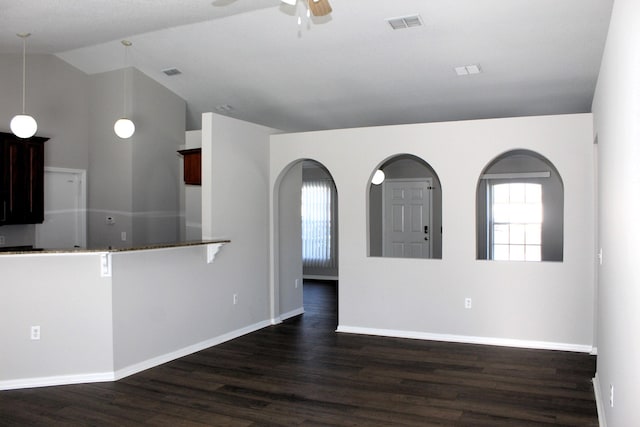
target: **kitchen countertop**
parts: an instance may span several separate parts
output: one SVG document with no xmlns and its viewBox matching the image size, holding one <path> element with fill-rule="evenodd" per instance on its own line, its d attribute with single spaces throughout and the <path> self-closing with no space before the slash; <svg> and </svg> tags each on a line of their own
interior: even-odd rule
<svg viewBox="0 0 640 427">
<path fill-rule="evenodd" d="M 125 248 L 94 248 L 90 249 L 82 248 L 60 249 L 49 249 L 35 248 L 27 246 L 20 246 L 0 248 L 0 256 L 4 255 L 27 254 L 41 254 L 64 253 L 84 253 L 107 252 L 122 252 L 148 250 L 157 249 L 204 245 L 215 244 L 223 244 L 230 243 L 230 240 L 222 239 L 216 239 L 212 240 L 206 240 L 168 243 L 154 244 Z"/>
</svg>

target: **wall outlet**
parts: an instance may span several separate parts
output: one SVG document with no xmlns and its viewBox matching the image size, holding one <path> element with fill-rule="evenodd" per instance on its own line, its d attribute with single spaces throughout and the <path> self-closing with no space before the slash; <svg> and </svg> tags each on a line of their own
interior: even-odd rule
<svg viewBox="0 0 640 427">
<path fill-rule="evenodd" d="M 30 333 L 30 339 L 33 340 L 40 340 L 40 326 L 31 326 Z"/>
<path fill-rule="evenodd" d="M 0 235 L 0 245 L 4 245 L 5 243 L 5 236 Z"/>
<path fill-rule="evenodd" d="M 236 305 L 238 304 L 238 294 L 233 294 L 233 304 Z"/>
<path fill-rule="evenodd" d="M 467 309 L 471 309 L 472 307 L 472 299 L 470 298 L 465 298 L 464 305 L 466 310 Z"/>
<path fill-rule="evenodd" d="M 295 283 L 294 285 L 296 289 L 299 287 L 299 281 L 300 281 L 299 279 L 295 279 Z"/>
<path fill-rule="evenodd" d="M 126 231 L 122 231 L 121 234 L 121 239 L 122 241 L 126 241 L 127 239 L 127 233 Z"/>
<path fill-rule="evenodd" d="M 610 386 L 610 394 L 609 399 L 610 407 L 614 408 L 614 387 L 611 383 Z"/>
</svg>

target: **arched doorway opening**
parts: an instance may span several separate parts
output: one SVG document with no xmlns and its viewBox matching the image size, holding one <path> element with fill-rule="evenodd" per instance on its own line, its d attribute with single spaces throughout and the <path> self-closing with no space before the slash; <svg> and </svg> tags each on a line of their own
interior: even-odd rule
<svg viewBox="0 0 640 427">
<path fill-rule="evenodd" d="M 274 288 L 273 296 L 274 320 L 281 321 L 304 313 L 304 286 L 305 280 L 336 287 L 337 292 L 338 274 L 338 196 L 334 180 L 326 167 L 317 161 L 306 159 L 301 159 L 290 164 L 280 175 L 275 184 L 274 193 Z M 337 315 L 334 323 L 337 325 Z"/>
</svg>

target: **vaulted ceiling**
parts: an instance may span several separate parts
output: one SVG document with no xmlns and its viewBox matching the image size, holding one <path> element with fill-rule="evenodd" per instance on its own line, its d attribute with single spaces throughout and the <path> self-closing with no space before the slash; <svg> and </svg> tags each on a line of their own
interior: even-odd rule
<svg viewBox="0 0 640 427">
<path fill-rule="evenodd" d="M 396 124 L 502 117 L 590 112 L 613 0 L 330 0 L 334 11 L 328 18 L 307 18 L 302 0 L 295 7 L 283 5 L 279 0 L 0 0 L 0 53 L 21 53 L 21 41 L 15 33 L 31 32 L 27 53 L 51 53 L 91 75 L 132 65 L 184 98 L 188 103 L 189 127 L 198 128 L 200 112 L 218 111 L 231 116 L 288 131 L 299 131 Z M 422 26 L 393 30 L 387 19 L 419 15 Z M 169 78 L 161 70 L 177 67 L 182 73 Z M 133 42 L 125 62 L 122 38 Z M 481 73 L 460 75 L 455 70 L 467 72 L 476 64 Z"/>
</svg>

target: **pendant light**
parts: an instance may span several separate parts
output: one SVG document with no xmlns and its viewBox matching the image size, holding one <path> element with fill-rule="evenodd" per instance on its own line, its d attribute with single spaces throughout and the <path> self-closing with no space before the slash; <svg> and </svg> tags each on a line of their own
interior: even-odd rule
<svg viewBox="0 0 640 427">
<path fill-rule="evenodd" d="M 125 68 L 123 68 L 123 117 L 117 120 L 114 125 L 114 131 L 119 138 L 124 139 L 128 139 L 134 134 L 135 130 L 135 126 L 133 122 L 127 117 L 127 102 L 126 74 L 127 56 L 128 48 L 133 44 L 129 41 L 125 40 L 120 41 L 125 48 Z"/>
<path fill-rule="evenodd" d="M 378 169 L 375 173 L 373 177 L 371 182 L 375 185 L 379 185 L 383 183 L 385 179 L 385 175 L 383 171 L 380 169 Z"/>
<path fill-rule="evenodd" d="M 19 114 L 13 117 L 10 123 L 10 129 L 17 137 L 25 139 L 34 136 L 37 130 L 37 121 L 31 116 L 26 114 L 26 39 L 32 34 L 28 33 L 20 33 L 16 35 L 23 39 L 23 70 L 22 101 L 22 114 Z"/>
</svg>

